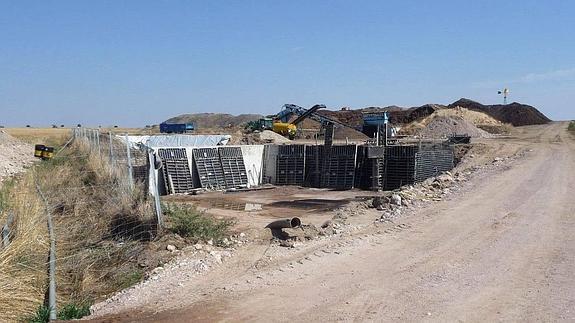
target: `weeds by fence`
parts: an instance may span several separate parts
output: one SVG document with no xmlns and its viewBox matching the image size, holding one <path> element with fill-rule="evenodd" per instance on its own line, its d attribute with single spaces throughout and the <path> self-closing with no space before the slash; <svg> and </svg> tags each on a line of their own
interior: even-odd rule
<svg viewBox="0 0 575 323">
<path fill-rule="evenodd" d="M 89 305 L 103 297 L 139 282 L 144 278 L 147 256 L 150 256 L 150 268 L 157 266 L 159 260 L 154 245 L 147 242 L 157 239 L 164 221 L 155 176 L 149 176 L 156 160 L 150 150 L 131 143 L 124 137 L 89 129 L 78 128 L 73 131 L 73 137 L 53 159 L 43 161 L 15 182 L 5 181 L 0 193 L 0 228 L 6 223 L 9 245 L 4 249 L 0 243 L 0 320 L 45 322 L 51 315 L 63 319 L 78 318 L 89 313 Z M 233 222 L 214 219 L 185 206 L 170 205 L 166 210 L 166 233 L 177 232 L 190 241 L 211 239 L 217 244 L 226 234 Z M 49 286 L 57 292 L 58 299 L 47 303 L 44 299 Z M 48 215 L 51 215 L 55 241 L 50 241 L 48 231 Z M 55 263 L 55 279 L 48 280 L 48 268 Z M 55 248 L 54 258 L 47 260 L 51 243 Z M 8 221 L 8 214 L 13 214 L 12 221 Z"/>
<path fill-rule="evenodd" d="M 234 222 L 228 219 L 220 220 L 205 216 L 203 212 L 198 211 L 195 206 L 188 205 L 166 204 L 163 208 L 170 223 L 169 228 L 172 232 L 179 234 L 181 236 L 194 240 L 212 240 L 217 244 L 221 243 L 221 242 L 226 235 L 228 230 L 234 223 Z"/>
</svg>

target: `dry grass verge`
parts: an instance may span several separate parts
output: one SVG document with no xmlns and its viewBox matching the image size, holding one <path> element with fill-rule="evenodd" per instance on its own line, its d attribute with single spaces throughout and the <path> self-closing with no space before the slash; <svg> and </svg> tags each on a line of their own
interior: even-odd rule
<svg viewBox="0 0 575 323">
<path fill-rule="evenodd" d="M 146 248 L 146 242 L 155 238 L 157 229 L 151 206 L 140 184 L 133 191 L 129 190 L 125 180 L 125 173 L 111 168 L 107 163 L 91 153 L 85 145 L 76 143 L 70 149 L 66 149 L 59 158 L 43 164 L 39 167 L 38 176 L 42 189 L 47 198 L 54 217 L 57 251 L 57 286 L 60 304 L 74 303 L 89 304 L 94 301 L 137 282 L 143 277 L 143 269 L 138 266 L 138 257 Z"/>
<path fill-rule="evenodd" d="M 5 183 L 2 189 L 2 212 L 0 216 L 0 225 L 4 224 L 9 213 L 14 214 L 14 224 L 11 230 L 11 244 L 6 248 L 0 248 L 0 306 L 1 320 L 12 321 L 17 321 L 35 314 L 36 310 L 43 302 L 47 284 L 47 262 L 49 242 L 47 232 L 46 216 L 43 206 L 36 193 L 32 173 L 28 173 L 11 185 Z"/>
</svg>

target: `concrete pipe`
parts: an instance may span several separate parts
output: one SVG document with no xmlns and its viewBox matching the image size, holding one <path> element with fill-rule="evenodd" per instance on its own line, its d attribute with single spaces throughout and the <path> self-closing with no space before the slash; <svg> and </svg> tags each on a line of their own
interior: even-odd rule
<svg viewBox="0 0 575 323">
<path fill-rule="evenodd" d="M 270 223 L 266 226 L 266 228 L 275 229 L 289 228 L 293 228 L 297 227 L 301 225 L 301 221 L 299 218 L 295 217 L 293 217 L 295 218 L 278 220 Z"/>
</svg>

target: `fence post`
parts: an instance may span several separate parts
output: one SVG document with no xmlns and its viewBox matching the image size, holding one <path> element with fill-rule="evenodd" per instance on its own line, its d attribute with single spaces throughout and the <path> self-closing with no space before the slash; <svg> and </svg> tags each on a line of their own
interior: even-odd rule
<svg viewBox="0 0 575 323">
<path fill-rule="evenodd" d="M 148 154 L 148 162 L 150 169 L 149 176 L 151 173 L 151 181 L 152 191 L 150 191 L 154 198 L 154 203 L 158 226 L 158 230 L 160 230 L 162 226 L 162 216 L 161 205 L 159 195 L 159 189 L 158 184 L 156 178 L 155 161 L 154 154 L 152 149 L 148 148 L 147 150 Z"/>
<path fill-rule="evenodd" d="M 56 320 L 57 316 L 56 315 L 57 312 L 56 307 L 56 280 L 55 276 L 56 264 L 56 257 L 55 238 L 51 214 L 49 209 L 48 202 L 46 198 L 42 192 L 37 181 L 36 186 L 37 191 L 44 203 L 47 216 L 47 221 L 50 243 L 49 266 L 49 277 L 48 300 L 48 306 L 50 310 L 50 314 L 49 316 L 50 320 Z"/>
<path fill-rule="evenodd" d="M 88 132 L 88 143 L 90 151 L 91 154 L 93 150 L 92 143 L 93 132 L 92 129 L 89 129 Z"/>
<path fill-rule="evenodd" d="M 109 141 L 110 159 L 110 163 L 112 166 L 112 167 L 114 166 L 114 162 L 113 145 L 113 136 L 111 131 L 109 131 Z"/>
<path fill-rule="evenodd" d="M 131 157 L 130 146 L 128 136 L 128 134 L 125 134 L 126 145 L 127 153 L 128 173 L 128 182 L 130 191 L 132 191 L 134 187 L 133 186 L 133 173 Z"/>
<path fill-rule="evenodd" d="M 100 131 L 99 129 L 95 130 L 98 132 L 96 132 L 97 138 L 97 143 L 98 155 L 100 159 L 102 159 L 100 143 Z"/>
<path fill-rule="evenodd" d="M 11 212 L 8 216 L 6 224 L 2 227 L 2 242 L 3 248 L 7 248 L 10 243 L 10 228 L 12 224 L 13 220 L 13 215 Z"/>
</svg>

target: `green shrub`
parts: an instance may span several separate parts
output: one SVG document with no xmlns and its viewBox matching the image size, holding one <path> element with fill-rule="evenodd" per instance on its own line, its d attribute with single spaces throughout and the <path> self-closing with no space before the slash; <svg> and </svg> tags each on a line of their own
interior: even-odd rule
<svg viewBox="0 0 575 323">
<path fill-rule="evenodd" d="M 25 321 L 31 323 L 46 323 L 50 321 L 50 314 L 51 310 L 50 307 L 48 307 L 44 305 L 43 305 L 39 307 L 34 315 L 26 319 Z"/>
<path fill-rule="evenodd" d="M 77 304 L 71 303 L 63 306 L 58 312 L 58 319 L 62 320 L 66 320 L 79 319 L 90 314 L 90 305 L 86 303 Z"/>
<path fill-rule="evenodd" d="M 117 284 L 119 288 L 120 289 L 124 289 L 132 286 L 138 283 L 143 280 L 143 273 L 140 271 L 134 271 L 132 272 L 127 273 L 120 275 L 117 279 Z"/>
<path fill-rule="evenodd" d="M 570 131 L 574 131 L 575 133 L 575 121 L 571 121 L 568 127 L 569 132 Z"/>
<path fill-rule="evenodd" d="M 198 240 L 209 240 L 211 239 L 218 244 L 226 235 L 229 229 L 235 222 L 231 220 L 220 220 L 207 216 L 202 212 L 198 211 L 196 207 L 188 205 L 175 205 L 164 205 L 163 208 L 164 212 L 167 217 L 170 224 L 169 229 L 173 232 L 181 236 Z"/>
</svg>

